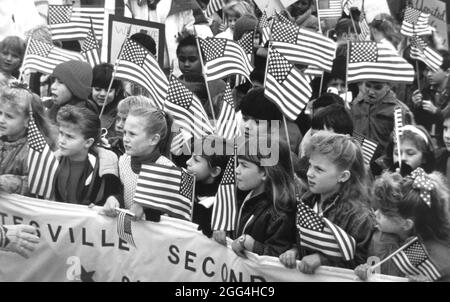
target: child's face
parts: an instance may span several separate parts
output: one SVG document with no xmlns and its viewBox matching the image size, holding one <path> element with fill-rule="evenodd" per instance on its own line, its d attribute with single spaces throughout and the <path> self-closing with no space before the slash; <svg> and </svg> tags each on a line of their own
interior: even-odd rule
<svg viewBox="0 0 450 302">
<path fill-rule="evenodd" d="M 178 56 L 179 67 L 182 73 L 185 75 L 197 74 L 197 75 L 202 73 L 202 68 L 197 49 L 197 47 L 193 46 L 184 46 L 186 47 L 181 47 L 179 51 Z"/>
<path fill-rule="evenodd" d="M 328 196 L 334 194 L 339 190 L 343 172 L 325 155 L 313 153 L 309 159 L 310 165 L 308 169 L 307 174 L 309 189 L 312 193 L 316 194 L 320 194 L 324 196 Z"/>
<path fill-rule="evenodd" d="M 391 216 L 385 215 L 382 211 L 378 209 L 375 213 L 377 223 L 377 227 L 381 232 L 395 234 L 401 234 L 403 231 L 403 227 L 404 219 L 401 217 L 397 215 Z"/>
<path fill-rule="evenodd" d="M 444 81 L 447 76 L 447 72 L 440 68 L 436 71 L 433 71 L 429 69 L 428 68 L 426 72 L 425 73 L 428 80 L 429 84 L 434 85 L 439 85 L 444 82 Z"/>
<path fill-rule="evenodd" d="M 115 127 L 115 131 L 123 136 L 124 131 L 124 127 L 128 113 L 127 112 L 119 111 L 118 112 L 116 118 Z"/>
<path fill-rule="evenodd" d="M 73 160 L 80 161 L 85 160 L 89 149 L 92 145 L 94 140 L 92 139 L 85 139 L 78 125 L 66 122 L 59 122 L 59 131 L 58 142 L 59 150 L 62 156 L 67 156 Z"/>
<path fill-rule="evenodd" d="M 58 105 L 62 106 L 70 101 L 72 97 L 72 94 L 66 85 L 59 80 L 59 79 L 56 78 L 51 86 L 51 95 L 53 99 Z"/>
<path fill-rule="evenodd" d="M 345 93 L 345 83 L 342 79 L 334 78 L 328 82 L 327 88 L 332 87 L 336 88 L 337 89 L 339 94 L 341 94 Z"/>
<path fill-rule="evenodd" d="M 243 159 L 238 159 L 238 165 L 236 169 L 236 175 L 237 187 L 241 190 L 245 191 L 256 190 L 264 185 L 265 172 L 261 169 L 255 164 L 251 162 L 247 161 Z"/>
<path fill-rule="evenodd" d="M 26 116 L 20 112 L 14 107 L 6 103 L 0 102 L 0 136 L 7 136 L 10 141 L 14 141 L 24 135 L 28 122 L 28 116 Z"/>
<path fill-rule="evenodd" d="M 145 128 L 146 126 L 146 122 L 143 118 L 135 116 L 129 115 L 126 119 L 124 127 L 124 134 L 123 141 L 125 150 L 128 155 L 133 156 L 143 156 L 151 154 L 154 150 L 153 135 L 148 135 Z"/>
<path fill-rule="evenodd" d="M 405 140 L 401 140 L 401 150 L 400 150 L 402 162 L 404 161 L 405 162 L 414 170 L 420 166 L 423 162 L 423 155 L 422 151 L 420 151 L 412 141 L 408 139 L 403 139 Z M 399 162 L 397 148 L 396 144 L 394 145 L 393 156 L 393 162 L 395 163 Z"/>
<path fill-rule="evenodd" d="M 198 182 L 205 182 L 205 183 L 210 181 L 212 176 L 211 174 L 211 170 L 209 162 L 203 157 L 195 154 L 191 156 L 191 157 L 186 163 L 188 172 L 195 175 L 197 183 Z"/>
<path fill-rule="evenodd" d="M 383 99 L 390 90 L 390 86 L 386 83 L 382 82 L 365 82 L 365 90 L 366 94 L 370 101 L 377 102 Z"/>
<path fill-rule="evenodd" d="M 309 9 L 310 5 L 308 0 L 300 0 L 293 4 L 292 3 L 293 14 L 296 16 L 304 14 L 308 9 Z"/>
<path fill-rule="evenodd" d="M 448 151 L 450 152 L 450 119 L 445 119 L 443 125 L 443 140 L 447 150 Z"/>
<path fill-rule="evenodd" d="M 7 74 L 11 74 L 19 69 L 21 62 L 21 58 L 19 54 L 11 50 L 5 49 L 0 52 L 0 70 L 6 73 Z"/>
<path fill-rule="evenodd" d="M 115 95 L 115 89 L 111 89 L 108 95 L 107 94 L 107 89 L 99 87 L 93 87 L 92 90 L 92 95 L 93 101 L 95 101 L 99 107 L 104 105 L 106 99 L 107 104 L 111 103 L 114 99 Z"/>
<path fill-rule="evenodd" d="M 239 18 L 239 16 L 236 12 L 232 11 L 228 11 L 230 12 L 227 12 L 227 23 L 229 28 L 233 31 L 234 31 L 236 22 Z"/>
</svg>

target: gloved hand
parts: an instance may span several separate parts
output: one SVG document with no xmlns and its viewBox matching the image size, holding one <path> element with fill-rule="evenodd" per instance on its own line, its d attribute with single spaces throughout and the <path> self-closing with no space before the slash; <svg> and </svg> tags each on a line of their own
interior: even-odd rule
<svg viewBox="0 0 450 302">
<path fill-rule="evenodd" d="M 29 253 L 34 251 L 40 239 L 36 234 L 37 234 L 36 228 L 29 225 L 22 225 L 0 225 L 0 249 L 3 250 L 17 253 L 25 258 L 29 258 Z"/>
</svg>

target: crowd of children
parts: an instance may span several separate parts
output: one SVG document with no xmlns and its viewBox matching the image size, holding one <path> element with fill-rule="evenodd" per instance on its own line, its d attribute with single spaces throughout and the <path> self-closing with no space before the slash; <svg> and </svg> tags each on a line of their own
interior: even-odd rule
<svg viewBox="0 0 450 302">
<path fill-rule="evenodd" d="M 53 201 L 101 207 L 106 215 L 116 217 L 120 208 L 133 212 L 138 219 L 157 221 L 165 213 L 133 202 L 142 165 L 155 164 L 170 167 L 182 167 L 195 176 L 195 193 L 192 220 L 203 234 L 226 246 L 226 235 L 232 239 L 231 247 L 240 257 L 246 257 L 246 251 L 276 257 L 286 266 L 312 275 L 320 265 L 324 265 L 355 269 L 359 277 L 366 280 L 368 269 L 367 260 L 371 255 L 384 260 L 414 237 L 418 237 L 442 280 L 450 281 L 450 81 L 450 52 L 440 49 L 443 60 L 437 71 L 422 66 L 422 89 L 415 83 L 406 87 L 386 82 L 366 81 L 346 87 L 346 41 L 355 39 L 361 30 L 347 15 L 338 21 L 333 33 L 338 46 L 332 72 L 324 74 L 322 84 L 311 82 L 313 97 L 296 121 L 286 121 L 281 110 L 263 94 L 268 44 L 263 44 L 258 22 L 261 13 L 252 1 L 226 0 L 223 9 L 209 20 L 211 29 L 218 38 L 238 40 L 246 33 L 256 30 L 253 54 L 255 68 L 246 83 L 231 86 L 242 145 L 237 146 L 235 172 L 237 196 L 236 224 L 232 231 L 215 229 L 211 222 L 217 192 L 231 155 L 216 150 L 229 150 L 229 141 L 214 135 L 201 138 L 201 144 L 212 145 L 216 153 L 195 153 L 180 155 L 171 154 L 174 118 L 167 112 L 157 108 L 152 98 L 133 94 L 122 81 L 113 78 L 114 65 L 107 63 L 92 66 L 80 61 L 69 61 L 57 65 L 51 76 L 50 101 L 42 102 L 39 88 L 35 94 L 17 80 L 27 44 L 19 37 L 11 36 L 0 42 L 0 190 L 29 196 L 29 131 L 30 119 L 34 121 L 59 162 L 53 185 Z M 217 117 L 224 102 L 226 81 L 220 80 L 206 82 L 195 32 L 178 34 L 176 53 L 180 81 L 199 98 L 209 118 Z M 304 242 L 304 206 L 349 237 L 354 250 L 351 258 L 332 255 Z M 371 38 L 408 57 L 396 19 L 382 14 L 370 22 Z M 299 0 L 280 14 L 302 28 L 314 31 L 321 29 L 312 0 Z M 360 144 L 353 136 L 355 132 L 377 143 L 374 156 L 367 162 Z M 381 273 L 399 276 L 406 276 L 391 260 L 381 264 Z M 394 108 L 401 108 L 404 122 L 401 133 L 397 138 L 394 129 Z M 268 163 L 264 147 L 277 145 L 278 162 Z M 163 1 L 152 1 L 149 14 L 159 6 Z M 247 146 L 256 138 L 255 149 Z M 199 137 L 185 143 L 193 146 Z M 129 7 L 140 8 L 140 1 Z"/>
</svg>

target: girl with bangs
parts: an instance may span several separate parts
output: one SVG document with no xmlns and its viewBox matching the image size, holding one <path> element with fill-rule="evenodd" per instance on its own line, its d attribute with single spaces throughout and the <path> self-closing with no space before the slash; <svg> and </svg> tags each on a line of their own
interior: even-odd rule
<svg viewBox="0 0 450 302">
<path fill-rule="evenodd" d="M 0 87 L 1 87 L 7 84 L 9 80 L 16 79 L 19 75 L 19 69 L 22 63 L 26 48 L 25 42 L 20 38 L 16 36 L 9 36 L 0 42 Z"/>
<path fill-rule="evenodd" d="M 259 255 L 278 256 L 290 248 L 295 241 L 295 180 L 289 159 L 290 153 L 288 145 L 283 141 L 271 139 L 271 146 L 278 146 L 279 154 L 278 160 L 271 162 L 267 159 L 275 153 L 263 154 L 260 146 L 268 146 L 266 139 L 260 139 L 257 146 L 248 146 L 248 141 L 238 149 L 238 165 L 236 169 L 237 188 L 243 191 L 250 191 L 240 208 L 238 219 L 236 238 L 232 244 L 232 248 L 240 257 L 245 257 L 244 251 L 250 251 Z M 251 154 L 252 149 L 256 149 L 256 154 Z"/>
<path fill-rule="evenodd" d="M 346 261 L 342 258 L 328 256 L 323 253 L 301 246 L 302 237 L 297 236 L 297 246 L 288 251 L 280 256 L 280 261 L 286 266 L 292 268 L 296 267 L 296 260 L 300 258 L 299 269 L 302 273 L 312 274 L 320 265 L 335 266 L 349 268 L 353 268 L 357 265 L 366 261 L 367 250 L 375 225 L 375 218 L 369 205 L 367 186 L 367 178 L 362 153 L 358 143 L 349 136 L 320 131 L 311 138 L 311 142 L 306 151 L 310 164 L 307 175 L 309 189 L 299 200 L 319 215 L 324 217 L 354 238 L 356 245 L 354 259 Z M 297 224 L 302 218 L 298 211 L 297 216 Z"/>
</svg>

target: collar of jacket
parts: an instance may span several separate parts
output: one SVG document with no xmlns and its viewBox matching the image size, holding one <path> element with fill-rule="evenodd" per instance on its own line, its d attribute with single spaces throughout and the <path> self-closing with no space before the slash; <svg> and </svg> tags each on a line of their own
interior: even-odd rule
<svg viewBox="0 0 450 302">
<path fill-rule="evenodd" d="M 25 136 L 15 141 L 11 142 L 7 141 L 6 138 L 7 137 L 1 137 L 2 143 L 2 144 L 4 147 L 5 148 L 14 148 L 18 146 L 22 145 L 27 141 L 27 137 L 25 134 Z"/>
<path fill-rule="evenodd" d="M 141 167 L 142 164 L 149 163 L 154 163 L 161 155 L 160 151 L 156 149 L 149 155 L 137 157 L 131 157 L 131 166 L 132 170 L 135 174 L 139 174 Z"/>
<path fill-rule="evenodd" d="M 319 202 L 320 198 L 320 194 L 315 194 L 309 191 L 308 191 L 301 197 L 301 201 L 307 205 L 311 208 L 313 208 L 316 203 Z M 337 192 L 329 197 L 324 201 L 322 205 L 323 209 L 324 209 L 322 213 L 324 213 L 333 207 L 339 202 L 340 198 L 339 192 Z"/>
</svg>

